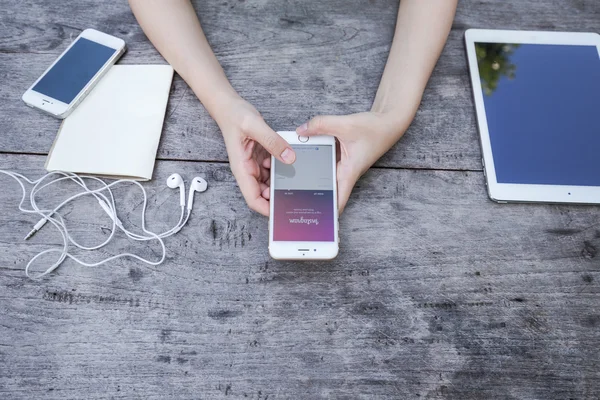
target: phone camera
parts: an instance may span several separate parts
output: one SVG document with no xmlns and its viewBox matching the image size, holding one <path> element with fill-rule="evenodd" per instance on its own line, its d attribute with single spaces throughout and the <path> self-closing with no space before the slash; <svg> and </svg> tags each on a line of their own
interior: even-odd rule
<svg viewBox="0 0 600 400">
<path fill-rule="evenodd" d="M 303 143 L 305 143 L 309 141 L 309 137 L 307 136 L 298 136 L 298 140 Z"/>
<path fill-rule="evenodd" d="M 314 249 L 315 253 L 317 250 L 318 249 Z"/>
</svg>

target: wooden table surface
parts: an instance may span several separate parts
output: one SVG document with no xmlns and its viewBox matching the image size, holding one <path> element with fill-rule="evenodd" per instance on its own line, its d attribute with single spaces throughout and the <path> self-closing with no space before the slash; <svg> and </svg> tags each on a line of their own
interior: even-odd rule
<svg viewBox="0 0 600 400">
<path fill-rule="evenodd" d="M 24 276 L 24 266 L 35 253 L 63 243 L 55 230 L 47 226 L 26 244 L 22 239 L 37 219 L 17 212 L 18 185 L 1 176 L 0 213 L 0 399 L 129 398 L 156 399 L 168 398 L 301 399 L 326 398 L 468 399 L 596 399 L 600 397 L 600 207 L 558 205 L 497 205 L 486 195 L 463 41 L 464 30 L 470 27 L 586 31 L 600 30 L 600 3 L 596 0 L 462 0 L 446 47 L 426 91 L 419 112 L 407 134 L 358 183 L 340 221 L 341 250 L 333 262 L 279 262 L 268 258 L 268 220 L 248 210 L 231 174 L 219 129 L 180 77 L 175 77 L 153 180 L 145 184 L 150 194 L 150 228 L 164 230 L 178 220 L 178 196 L 163 183 L 170 173 L 178 171 L 188 180 L 199 174 L 209 181 L 209 191 L 198 196 L 190 223 L 175 237 L 167 240 L 168 258 L 162 266 L 148 267 L 131 259 L 96 268 L 85 268 L 68 261 L 48 278 L 35 282 Z M 290 130 L 315 114 L 366 111 L 372 102 L 389 49 L 398 5 L 398 0 L 283 0 L 209 0 L 195 2 L 208 37 L 233 86 L 260 110 L 269 124 L 277 130 Z M 121 64 L 165 63 L 141 31 L 125 1 L 81 1 L 4 0 L 0 7 L 0 167 L 38 177 L 60 122 L 22 104 L 22 93 L 84 28 L 94 28 L 124 38 L 129 48 Z M 92 244 L 107 236 L 108 219 L 94 202 L 85 200 L 66 211 L 75 236 Z M 94 259 L 130 249 L 148 257 L 160 255 L 157 245 L 139 246 L 121 236 Z M 139 220 L 140 194 L 130 187 L 117 190 L 123 212 L 133 211 L 130 223 Z"/>
</svg>

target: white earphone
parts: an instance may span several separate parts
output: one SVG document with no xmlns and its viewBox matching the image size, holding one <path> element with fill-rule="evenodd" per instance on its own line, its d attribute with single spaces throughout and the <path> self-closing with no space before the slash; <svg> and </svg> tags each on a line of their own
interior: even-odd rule
<svg viewBox="0 0 600 400">
<path fill-rule="evenodd" d="M 195 177 L 192 181 L 189 192 L 187 203 L 187 208 L 188 212 L 192 210 L 194 199 L 194 192 L 203 192 L 207 190 L 208 185 L 206 181 L 202 178 L 200 177 Z"/>
<path fill-rule="evenodd" d="M 181 175 L 177 173 L 172 173 L 167 180 L 167 185 L 168 187 L 173 189 L 178 188 L 180 189 L 180 205 L 185 208 L 185 184 Z"/>
<path fill-rule="evenodd" d="M 199 177 L 194 178 L 190 188 L 186 214 L 185 199 L 185 185 L 182 176 L 174 172 L 167 180 L 168 188 L 180 188 L 180 202 L 181 212 L 179 220 L 174 227 L 161 234 L 157 234 L 146 229 L 145 220 L 145 214 L 147 206 L 147 197 L 145 189 L 139 182 L 131 180 L 117 180 L 109 184 L 98 178 L 90 176 L 81 176 L 71 173 L 58 171 L 49 173 L 36 180 L 31 180 L 20 174 L 0 169 L 0 173 L 11 177 L 18 182 L 22 190 L 22 197 L 18 207 L 22 212 L 37 214 L 43 218 L 35 224 L 33 230 L 25 237 L 26 241 L 38 231 L 49 221 L 58 229 L 63 238 L 63 245 L 62 249 L 53 248 L 40 252 L 29 261 L 25 268 L 26 275 L 31 278 L 40 278 L 48 274 L 60 266 L 65 259 L 69 258 L 84 266 L 97 266 L 116 259 L 124 257 L 134 258 L 150 265 L 160 265 L 166 257 L 166 250 L 163 239 L 173 235 L 180 231 L 186 224 L 190 216 L 193 205 L 193 195 L 195 191 L 204 192 L 207 188 L 207 182 Z M 69 233 L 64 220 L 58 211 L 70 202 L 81 197 L 89 195 L 94 196 L 102 208 L 112 221 L 111 233 L 105 241 L 98 245 L 89 247 L 77 243 Z M 116 232 L 116 228 L 122 230 L 128 238 L 137 241 L 157 240 L 161 244 L 162 255 L 159 261 L 152 261 L 131 253 L 125 253 L 116 255 L 94 263 L 86 263 L 68 252 L 69 243 L 82 250 L 97 250 L 108 244 Z M 117 215 L 114 196 L 110 188 L 122 183 L 132 183 L 140 188 L 144 199 L 142 209 L 141 222 L 143 234 L 134 233 L 125 228 Z M 41 191 L 58 182 L 68 180 L 75 183 L 84 190 L 65 200 L 53 209 L 40 209 L 36 202 L 36 195 Z M 29 270 L 34 260 L 49 252 L 60 252 L 60 258 L 43 272 L 35 276 L 29 275 Z M 31 210 L 23 207 L 26 196 L 26 190 L 23 181 L 33 185 L 29 195 Z M 91 189 L 85 184 L 87 179 L 101 184 L 99 189 Z M 45 182 L 49 177 L 59 176 L 58 178 Z"/>
</svg>

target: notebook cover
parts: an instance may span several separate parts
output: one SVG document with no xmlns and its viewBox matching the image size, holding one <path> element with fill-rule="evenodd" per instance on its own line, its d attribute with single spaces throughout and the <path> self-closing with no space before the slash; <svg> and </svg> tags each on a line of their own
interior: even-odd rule
<svg viewBox="0 0 600 400">
<path fill-rule="evenodd" d="M 151 179 L 165 115 L 174 69 L 169 65 L 114 65 L 83 101 L 62 123 L 47 159 L 45 168 L 49 171 L 57 170 L 108 177 L 147 180 Z"/>
</svg>

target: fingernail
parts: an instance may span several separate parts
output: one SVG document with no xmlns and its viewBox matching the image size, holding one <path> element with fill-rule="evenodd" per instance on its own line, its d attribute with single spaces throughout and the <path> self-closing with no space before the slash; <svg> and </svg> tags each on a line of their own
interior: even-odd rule
<svg viewBox="0 0 600 400">
<path fill-rule="evenodd" d="M 301 125 L 301 126 L 297 128 L 297 133 L 301 134 L 302 133 L 307 131 L 308 129 L 308 124 L 307 122 Z"/>
<path fill-rule="evenodd" d="M 291 149 L 287 148 L 282 152 L 281 156 L 284 161 L 288 164 L 292 164 L 295 160 L 295 156 L 294 152 Z"/>
</svg>

